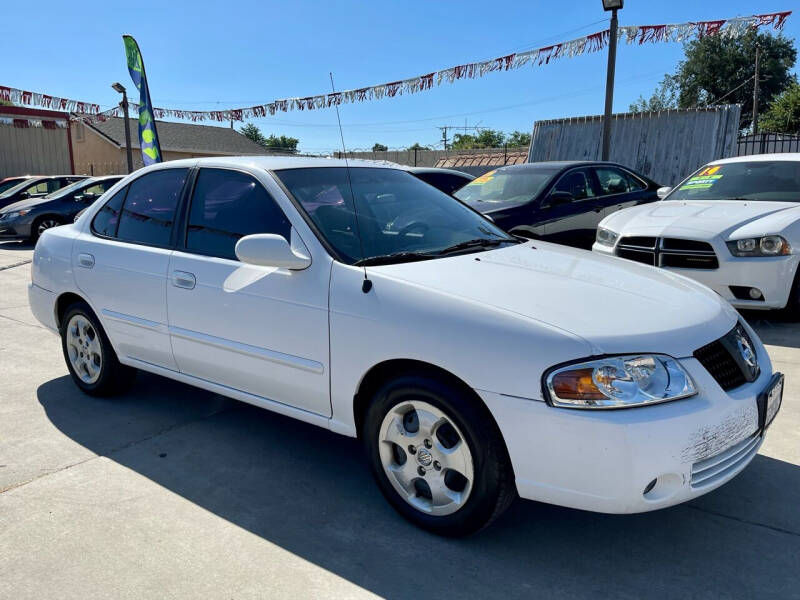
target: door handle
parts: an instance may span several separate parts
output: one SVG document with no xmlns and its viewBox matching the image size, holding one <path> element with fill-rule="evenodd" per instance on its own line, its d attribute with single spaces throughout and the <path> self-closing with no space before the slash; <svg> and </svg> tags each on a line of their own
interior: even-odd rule
<svg viewBox="0 0 800 600">
<path fill-rule="evenodd" d="M 193 289 L 196 284 L 196 279 L 194 274 L 188 272 L 180 271 L 175 270 L 172 275 L 172 284 L 176 287 L 187 289 Z"/>
<path fill-rule="evenodd" d="M 78 256 L 78 262 L 79 266 L 90 269 L 94 266 L 95 262 L 95 258 L 92 254 L 84 253 L 80 253 Z"/>
</svg>

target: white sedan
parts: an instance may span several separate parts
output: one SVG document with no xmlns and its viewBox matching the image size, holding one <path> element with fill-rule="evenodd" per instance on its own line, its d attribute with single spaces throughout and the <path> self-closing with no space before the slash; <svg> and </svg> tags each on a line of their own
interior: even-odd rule
<svg viewBox="0 0 800 600">
<path fill-rule="evenodd" d="M 677 272 L 702 282 L 738 308 L 757 309 L 788 309 L 796 314 L 800 313 L 800 154 L 771 154 L 739 157 L 712 162 L 698 170 L 673 189 L 662 188 L 662 201 L 620 211 L 604 219 L 599 225 L 593 251 L 613 255 Z"/>
<path fill-rule="evenodd" d="M 61 337 L 66 363 L 76 385 L 88 394 L 109 395 L 127 386 L 139 368 L 362 439 L 376 482 L 390 503 L 410 521 L 441 534 L 460 535 L 483 528 L 517 496 L 594 511 L 629 513 L 658 509 L 697 497 L 729 481 L 751 461 L 779 407 L 783 385 L 757 336 L 725 301 L 692 280 L 625 261 L 546 243 L 517 240 L 465 205 L 399 169 L 366 163 L 310 159 L 260 157 L 174 161 L 136 171 L 111 189 L 75 223 L 46 231 L 35 248 L 29 297 L 35 317 Z"/>
</svg>

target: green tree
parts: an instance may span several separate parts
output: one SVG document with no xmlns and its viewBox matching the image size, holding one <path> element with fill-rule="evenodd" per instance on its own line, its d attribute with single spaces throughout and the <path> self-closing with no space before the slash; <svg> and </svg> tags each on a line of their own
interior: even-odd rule
<svg viewBox="0 0 800 600">
<path fill-rule="evenodd" d="M 678 108 L 678 91 L 674 76 L 670 75 L 667 74 L 648 100 L 641 96 L 635 101 L 629 105 L 629 112 L 640 112 L 657 111 Z"/>
<path fill-rule="evenodd" d="M 505 141 L 505 135 L 500 131 L 489 129 L 482 129 L 476 135 L 455 133 L 453 137 L 453 142 L 451 146 L 454 149 L 494 148 L 498 147 L 502 147 Z"/>
<path fill-rule="evenodd" d="M 756 43 L 760 48 L 759 112 L 766 111 L 772 100 L 782 92 L 796 79 L 790 71 L 796 62 L 797 53 L 792 40 L 779 36 L 750 32 L 739 38 L 728 38 L 718 35 L 709 36 L 689 42 L 685 48 L 686 59 L 680 62 L 674 77 L 678 92 L 678 104 L 681 109 L 720 103 L 737 103 L 742 105 L 742 116 L 740 127 L 745 130 L 751 126 L 754 68 Z"/>
<path fill-rule="evenodd" d="M 372 148 L 373 153 L 374 152 L 379 152 L 388 151 L 388 147 L 387 146 L 380 143 L 375 143 Z"/>
<path fill-rule="evenodd" d="M 261 132 L 259 127 L 251 123 L 249 123 L 240 128 L 239 132 L 255 143 L 263 146 L 267 146 L 267 140 Z"/>
<path fill-rule="evenodd" d="M 425 148 L 417 142 L 415 142 L 415 143 L 407 148 L 407 150 L 421 150 Z"/>
<path fill-rule="evenodd" d="M 781 94 L 776 97 L 767 110 L 759 120 L 759 128 L 770 132 L 783 133 L 800 134 L 800 84 L 793 82 Z"/>
<path fill-rule="evenodd" d="M 273 134 L 266 138 L 266 142 L 265 146 L 269 149 L 277 152 L 293 154 L 297 153 L 297 147 L 299 143 L 299 139 L 285 136 L 286 135 L 276 136 Z"/>
<path fill-rule="evenodd" d="M 531 133 L 522 132 L 514 130 L 508 137 L 506 141 L 507 145 L 513 147 L 530 146 L 531 140 Z"/>
</svg>

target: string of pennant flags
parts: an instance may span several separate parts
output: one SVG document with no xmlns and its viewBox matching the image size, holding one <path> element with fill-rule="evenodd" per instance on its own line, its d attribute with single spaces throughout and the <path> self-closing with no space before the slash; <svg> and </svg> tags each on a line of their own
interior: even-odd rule
<svg viewBox="0 0 800 600">
<path fill-rule="evenodd" d="M 345 104 L 418 93 L 446 83 L 450 84 L 458 80 L 479 78 L 493 72 L 546 65 L 552 61 L 598 52 L 607 47 L 611 32 L 607 29 L 572 40 L 523 52 L 514 53 L 488 60 L 464 64 L 402 80 L 366 87 L 312 96 L 281 99 L 255 106 L 225 110 L 197 111 L 167 108 L 153 108 L 153 114 L 158 119 L 170 118 L 195 122 L 209 121 L 228 122 L 263 117 L 282 112 L 320 109 Z M 657 25 L 623 26 L 618 28 L 618 41 L 633 44 L 677 42 L 714 35 L 730 38 L 737 38 L 760 28 L 771 28 L 780 32 L 792 11 L 785 11 L 729 19 Z M 86 122 L 103 121 L 110 117 L 122 117 L 122 110 L 118 106 L 102 112 L 98 104 L 50 96 L 0 85 L 0 99 L 23 105 L 38 106 L 73 113 L 72 119 Z M 138 112 L 139 104 L 129 103 L 132 112 Z"/>
</svg>

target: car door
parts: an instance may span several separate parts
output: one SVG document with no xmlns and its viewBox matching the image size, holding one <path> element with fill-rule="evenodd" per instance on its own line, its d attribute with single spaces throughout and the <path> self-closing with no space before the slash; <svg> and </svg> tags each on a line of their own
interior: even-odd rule
<svg viewBox="0 0 800 600">
<path fill-rule="evenodd" d="M 234 244 L 244 235 L 259 233 L 279 234 L 306 253 L 305 246 L 273 197 L 282 191 L 271 181 L 270 190 L 250 173 L 223 168 L 200 168 L 197 173 L 186 220 L 186 228 L 170 261 L 167 297 L 170 336 L 177 364 L 182 373 L 320 415 L 330 416 L 329 382 L 328 291 L 331 265 L 316 260 L 306 270 L 298 271 L 245 264 L 237 261 Z"/>
<path fill-rule="evenodd" d="M 648 185 L 642 180 L 623 168 L 610 165 L 594 166 L 594 170 L 601 196 L 600 201 L 603 209 L 602 216 L 604 217 L 617 211 L 643 202 L 657 199 L 655 192 L 648 189 Z"/>
<path fill-rule="evenodd" d="M 588 166 L 571 169 L 562 174 L 542 201 L 539 207 L 544 228 L 543 236 L 546 240 L 578 247 L 590 248 L 594 240 L 597 225 L 602 217 L 602 206 L 600 205 L 593 172 Z"/>
<path fill-rule="evenodd" d="M 168 168 L 148 172 L 114 194 L 94 217 L 90 227 L 79 235 L 73 247 L 73 264 L 76 284 L 85 295 L 100 319 L 121 360 L 130 359 L 177 371 L 172 352 L 167 325 L 167 275 L 173 244 L 173 229 L 177 209 L 189 172 L 188 168 Z"/>
</svg>

